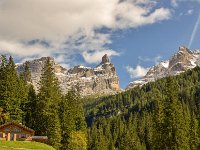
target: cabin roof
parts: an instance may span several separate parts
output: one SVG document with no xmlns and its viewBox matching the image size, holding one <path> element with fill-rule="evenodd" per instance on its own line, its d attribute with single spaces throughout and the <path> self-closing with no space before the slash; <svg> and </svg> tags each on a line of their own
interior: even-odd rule
<svg viewBox="0 0 200 150">
<path fill-rule="evenodd" d="M 35 132 L 33 129 L 29 128 L 24 125 L 20 124 L 16 122 L 12 122 L 14 121 L 10 122 L 9 122 L 2 125 L 0 125 L 0 131 L 3 127 L 4 128 L 8 126 L 13 125 L 20 127 L 18 128 L 22 128 L 22 129 L 30 132 L 33 133 Z"/>
</svg>

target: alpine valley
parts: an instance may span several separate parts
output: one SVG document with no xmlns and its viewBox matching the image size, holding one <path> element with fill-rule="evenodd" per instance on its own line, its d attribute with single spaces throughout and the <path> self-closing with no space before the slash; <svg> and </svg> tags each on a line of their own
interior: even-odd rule
<svg viewBox="0 0 200 150">
<path fill-rule="evenodd" d="M 120 90 L 119 81 L 114 65 L 110 61 L 107 55 L 102 56 L 102 62 L 94 68 L 85 67 L 81 65 L 67 69 L 56 63 L 52 57 L 44 57 L 39 59 L 28 61 L 22 64 L 15 65 L 13 58 L 2 55 L 0 67 L 0 123 L 3 127 L 9 122 L 21 123 L 35 131 L 36 137 L 48 137 L 47 144 L 58 150 L 143 150 L 172 150 L 193 150 L 200 149 L 200 132 L 199 128 L 200 120 L 200 50 L 194 50 L 192 51 L 185 47 L 180 47 L 177 53 L 171 59 L 161 62 L 150 69 L 142 79 L 130 83 L 125 91 Z M 15 146 L 19 147 L 20 143 L 16 142 Z M 5 143 L 9 146 L 13 141 Z"/>
<path fill-rule="evenodd" d="M 0 0 L 0 150 L 136 150 L 200 150 L 200 0 Z"/>
</svg>

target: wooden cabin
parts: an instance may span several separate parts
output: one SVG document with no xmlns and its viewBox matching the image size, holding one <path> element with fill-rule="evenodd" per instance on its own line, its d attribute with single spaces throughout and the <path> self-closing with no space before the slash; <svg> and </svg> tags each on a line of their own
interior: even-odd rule
<svg viewBox="0 0 200 150">
<path fill-rule="evenodd" d="M 14 122 L 10 122 L 5 124 L 4 124 L 0 126 L 0 140 L 14 141 L 18 140 L 27 141 L 31 141 L 32 139 L 33 134 L 34 136 L 34 130 L 31 129 L 21 124 Z"/>
</svg>

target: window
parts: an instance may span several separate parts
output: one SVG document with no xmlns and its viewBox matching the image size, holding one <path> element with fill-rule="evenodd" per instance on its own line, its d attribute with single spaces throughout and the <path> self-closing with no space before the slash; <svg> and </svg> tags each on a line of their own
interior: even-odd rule
<svg viewBox="0 0 200 150">
<path fill-rule="evenodd" d="M 11 130 L 7 128 L 3 131 L 8 132 Z"/>
<path fill-rule="evenodd" d="M 26 134 L 21 134 L 21 138 L 26 138 Z"/>
<path fill-rule="evenodd" d="M 14 127 L 13 132 L 18 133 L 22 132 L 21 131 L 20 129 L 15 128 Z"/>
</svg>

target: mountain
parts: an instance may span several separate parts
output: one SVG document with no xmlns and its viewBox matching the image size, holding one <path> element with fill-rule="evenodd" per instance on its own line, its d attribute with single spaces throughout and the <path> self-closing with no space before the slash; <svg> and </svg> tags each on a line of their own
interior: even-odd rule
<svg viewBox="0 0 200 150">
<path fill-rule="evenodd" d="M 88 133 L 89 140 L 88 149 L 100 149 L 107 150 L 111 149 L 126 150 L 148 150 L 153 149 L 157 150 L 162 149 L 180 149 L 184 150 L 189 149 L 200 149 L 199 144 L 200 129 L 199 125 L 200 121 L 198 117 L 200 114 L 200 106 L 199 108 L 200 100 L 200 67 L 195 67 L 194 69 L 190 69 L 185 72 L 175 76 L 162 78 L 162 79 L 146 84 L 141 87 L 137 87 L 120 93 L 115 95 L 104 97 L 99 97 L 95 100 L 91 101 L 85 105 L 85 110 L 86 120 L 88 124 L 89 131 Z M 196 145 L 190 142 L 191 141 L 197 141 Z M 177 145 L 175 147 L 171 144 Z"/>
<path fill-rule="evenodd" d="M 71 89 L 76 89 L 83 96 L 99 94 L 114 94 L 120 91 L 119 79 L 116 73 L 115 67 L 114 66 L 110 61 L 106 53 L 102 58 L 102 61 L 97 67 L 93 68 L 87 67 L 80 65 L 74 67 L 70 69 L 63 68 L 63 67 L 55 62 L 54 58 L 50 57 L 49 57 L 53 65 L 56 77 L 58 78 L 62 92 L 65 93 Z M 28 62 L 30 66 L 31 76 L 32 82 L 37 92 L 40 86 L 39 84 L 41 73 L 42 75 L 42 69 L 48 57 L 41 57 L 43 58 L 33 60 Z M 25 63 L 22 64 L 17 66 L 17 70 L 20 74 L 24 69 Z"/>
<path fill-rule="evenodd" d="M 185 47 L 179 47 L 179 49 L 177 53 L 170 59 L 165 61 L 163 61 L 149 69 L 149 70 L 145 76 L 141 79 L 132 82 L 127 86 L 126 90 L 128 90 L 137 86 L 141 86 L 149 82 L 153 82 L 164 77 L 177 75 L 189 69 L 191 69 L 195 67 L 200 65 L 200 50 L 194 50 L 192 51 Z"/>
</svg>

